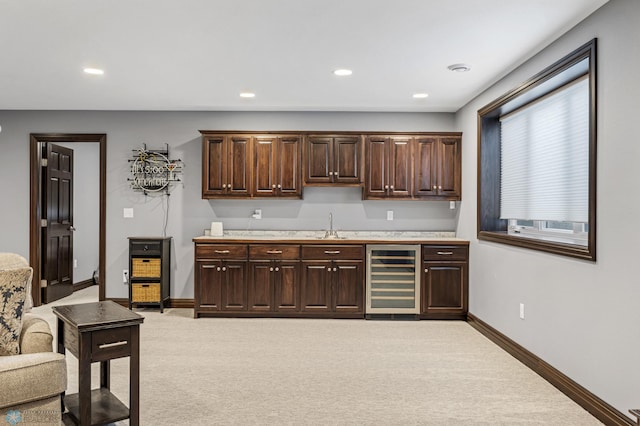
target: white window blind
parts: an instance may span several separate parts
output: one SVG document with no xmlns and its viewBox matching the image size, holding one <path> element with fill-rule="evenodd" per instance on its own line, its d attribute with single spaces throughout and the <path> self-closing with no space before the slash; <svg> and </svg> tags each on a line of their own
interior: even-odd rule
<svg viewBox="0 0 640 426">
<path fill-rule="evenodd" d="M 500 219 L 544 220 L 588 223 L 589 172 L 589 79 L 585 76 L 539 100 L 501 118 L 501 180 Z"/>
</svg>

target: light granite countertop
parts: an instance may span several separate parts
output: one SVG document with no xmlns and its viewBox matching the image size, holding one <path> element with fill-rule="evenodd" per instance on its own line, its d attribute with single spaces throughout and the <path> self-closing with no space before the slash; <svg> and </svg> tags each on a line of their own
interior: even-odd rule
<svg viewBox="0 0 640 426">
<path fill-rule="evenodd" d="M 324 238 L 325 231 L 285 230 L 225 230 L 222 236 L 199 236 L 194 238 L 193 242 L 225 241 L 289 241 L 339 243 L 360 242 L 384 243 L 434 241 L 463 243 L 468 241 L 456 237 L 454 231 L 337 231 L 338 238 Z"/>
</svg>

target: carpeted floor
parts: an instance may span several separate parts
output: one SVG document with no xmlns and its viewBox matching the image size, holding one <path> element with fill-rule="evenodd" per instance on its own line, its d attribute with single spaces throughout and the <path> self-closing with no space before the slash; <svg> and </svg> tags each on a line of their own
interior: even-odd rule
<svg viewBox="0 0 640 426">
<path fill-rule="evenodd" d="M 138 309 L 146 319 L 141 327 L 141 425 L 515 425 L 597 425 L 601 423 L 555 388 L 462 321 L 375 321 L 353 320 L 192 318 L 191 309 L 166 309 L 162 315 L 155 309 Z M 112 361 L 112 392 L 128 404 L 128 358 Z M 97 300 L 97 288 L 91 287 L 53 304 L 33 309 L 55 325 L 50 307 L 55 304 L 85 303 Z M 68 353 L 69 394 L 77 391 L 77 360 Z M 93 387 L 99 384 L 97 365 L 93 364 Z"/>
</svg>

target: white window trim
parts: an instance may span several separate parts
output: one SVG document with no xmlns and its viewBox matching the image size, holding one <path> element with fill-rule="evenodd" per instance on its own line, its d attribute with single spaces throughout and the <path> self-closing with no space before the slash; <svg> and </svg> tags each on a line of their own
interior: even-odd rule
<svg viewBox="0 0 640 426">
<path fill-rule="evenodd" d="M 584 225 L 580 223 L 574 223 L 574 229 L 570 230 L 549 228 L 545 226 L 546 221 L 538 220 L 534 220 L 533 226 L 523 226 L 517 224 L 517 219 L 509 219 L 508 231 L 508 235 L 518 237 L 542 240 L 583 246 L 587 246 L 588 242 L 588 232 L 584 232 Z"/>
</svg>

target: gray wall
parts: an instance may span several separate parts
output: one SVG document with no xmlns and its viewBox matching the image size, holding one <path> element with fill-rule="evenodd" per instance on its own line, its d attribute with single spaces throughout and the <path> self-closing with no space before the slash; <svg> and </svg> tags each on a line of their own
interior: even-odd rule
<svg viewBox="0 0 640 426">
<path fill-rule="evenodd" d="M 458 229 L 459 236 L 470 239 L 470 311 L 624 413 L 640 404 L 640 370 L 638 366 L 640 311 L 640 281 L 637 270 L 638 217 L 640 213 L 640 199 L 637 184 L 640 180 L 640 145 L 637 140 L 637 125 L 640 114 L 640 87 L 638 81 L 640 34 L 640 2 L 633 0 L 613 0 L 457 113 L 456 127 L 464 131 L 466 144 L 463 149 L 463 198 Z M 472 142 L 477 136 L 477 110 L 574 50 L 594 37 L 598 37 L 598 104 L 597 263 L 592 263 L 476 240 L 476 164 L 477 146 Z M 525 320 L 519 320 L 519 303 L 525 303 Z"/>
<path fill-rule="evenodd" d="M 57 144 L 73 149 L 74 153 L 74 184 L 73 193 L 74 201 L 73 222 L 75 230 L 73 234 L 73 257 L 77 264 L 73 272 L 73 283 L 78 283 L 92 278 L 93 272 L 97 270 L 99 265 L 99 143 L 78 142 L 76 143 L 63 143 Z"/>
<path fill-rule="evenodd" d="M 107 222 L 106 295 L 113 298 L 127 297 L 127 288 L 122 282 L 122 270 L 128 268 L 127 236 L 159 236 L 163 234 L 166 213 L 166 235 L 173 237 L 171 297 L 176 298 L 193 298 L 193 237 L 201 235 L 213 220 L 222 221 L 226 229 L 325 229 L 328 224 L 328 213 L 333 211 L 336 228 L 352 230 L 373 229 L 455 230 L 458 210 L 450 210 L 448 202 L 404 202 L 362 201 L 359 189 L 309 188 L 304 191 L 304 200 L 297 201 L 251 200 L 201 200 L 201 146 L 199 129 L 214 130 L 271 130 L 456 131 L 453 114 L 399 113 L 338 113 L 282 112 L 273 113 L 207 112 L 4 111 L 0 111 L 0 144 L 2 155 L 0 171 L 0 196 L 14 208 L 3 208 L 3 219 L 0 223 L 0 251 L 13 251 L 28 257 L 29 217 L 29 132 L 107 133 Z M 169 197 L 144 195 L 130 189 L 127 181 L 132 150 L 141 147 L 144 142 L 148 148 L 160 148 L 169 143 L 170 157 L 184 160 L 182 183 L 176 186 Z M 254 208 L 262 208 L 264 220 L 248 220 Z M 123 208 L 134 208 L 134 219 L 123 219 Z M 387 209 L 394 209 L 395 221 L 385 221 Z"/>
</svg>

